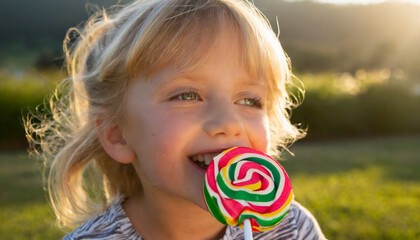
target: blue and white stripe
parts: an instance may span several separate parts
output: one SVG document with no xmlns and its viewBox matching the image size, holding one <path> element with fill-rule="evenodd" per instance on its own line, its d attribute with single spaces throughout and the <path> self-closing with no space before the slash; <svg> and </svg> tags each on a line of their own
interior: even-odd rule
<svg viewBox="0 0 420 240">
<path fill-rule="evenodd" d="M 122 208 L 121 203 L 122 199 L 118 198 L 103 215 L 93 218 L 63 238 L 63 240 L 83 240 L 87 239 L 98 240 L 142 240 L 142 238 L 135 230 Z M 270 231 L 253 233 L 253 238 L 256 240 L 288 239 L 293 240 L 300 240 L 325 239 L 317 222 L 314 218 L 311 213 L 295 201 L 293 201 L 290 210 L 280 223 L 280 224 Z M 228 226 L 222 240 L 244 240 L 243 231 L 240 227 Z"/>
</svg>

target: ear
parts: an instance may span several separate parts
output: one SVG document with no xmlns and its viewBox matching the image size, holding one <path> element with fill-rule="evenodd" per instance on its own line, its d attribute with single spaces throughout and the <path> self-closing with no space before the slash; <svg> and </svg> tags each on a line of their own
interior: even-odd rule
<svg viewBox="0 0 420 240">
<path fill-rule="evenodd" d="M 107 154 L 117 162 L 125 164 L 130 163 L 134 161 L 136 157 L 135 153 L 127 143 L 124 138 L 121 130 L 117 123 L 109 125 L 102 127 L 103 120 L 102 116 L 97 116 L 95 120 L 95 124 L 98 138 L 103 148 Z"/>
</svg>

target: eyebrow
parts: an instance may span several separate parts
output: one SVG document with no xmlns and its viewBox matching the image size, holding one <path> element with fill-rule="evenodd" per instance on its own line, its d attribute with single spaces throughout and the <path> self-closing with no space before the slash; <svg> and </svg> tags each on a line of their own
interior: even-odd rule
<svg viewBox="0 0 420 240">
<path fill-rule="evenodd" d="M 205 82 L 208 78 L 205 76 L 199 74 L 183 73 L 179 73 L 181 74 L 177 74 L 173 77 L 164 79 L 161 84 L 165 85 L 169 83 L 173 83 L 175 84 L 181 82 L 188 81 L 201 82 Z M 247 77 L 238 77 L 236 80 L 242 85 L 244 85 L 252 87 L 266 87 L 266 83 L 264 81 L 255 79 L 250 79 Z"/>
<path fill-rule="evenodd" d="M 181 74 L 175 74 L 177 75 L 172 75 L 168 77 L 165 77 L 159 80 L 156 86 L 158 88 L 170 85 L 175 85 L 179 83 L 190 82 L 202 82 L 203 80 L 200 81 L 199 79 L 194 79 L 190 77 L 186 77 L 185 75 Z"/>
<path fill-rule="evenodd" d="M 249 86 L 265 87 L 266 87 L 266 83 L 264 81 L 258 80 L 246 80 L 241 83 Z"/>
<path fill-rule="evenodd" d="M 191 82 L 202 84 L 208 82 L 206 81 L 211 79 L 204 74 L 200 74 L 199 72 L 189 71 L 184 72 L 181 71 L 173 73 L 169 73 L 168 75 L 164 76 L 160 79 L 158 79 L 158 83 L 155 85 L 154 89 L 160 89 L 170 87 L 174 85 Z M 239 75 L 235 77 L 234 81 L 236 81 L 236 85 L 240 85 L 242 87 L 255 88 L 261 91 L 268 91 L 268 83 L 262 79 L 258 79 L 252 78 L 247 74 L 242 74 L 244 75 Z"/>
</svg>

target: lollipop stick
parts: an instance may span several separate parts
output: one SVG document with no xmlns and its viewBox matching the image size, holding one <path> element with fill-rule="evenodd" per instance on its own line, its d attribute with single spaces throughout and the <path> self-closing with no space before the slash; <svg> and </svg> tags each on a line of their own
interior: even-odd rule
<svg viewBox="0 0 420 240">
<path fill-rule="evenodd" d="M 244 240 L 253 240 L 253 238 L 251 224 L 249 219 L 245 219 L 244 222 Z"/>
</svg>

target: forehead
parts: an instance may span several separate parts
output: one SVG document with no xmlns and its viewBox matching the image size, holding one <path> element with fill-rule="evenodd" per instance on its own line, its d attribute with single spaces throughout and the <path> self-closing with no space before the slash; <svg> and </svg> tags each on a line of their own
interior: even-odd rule
<svg viewBox="0 0 420 240">
<path fill-rule="evenodd" d="M 205 42 L 200 46 L 200 50 L 196 52 L 198 61 L 194 68 L 189 69 L 191 74 L 200 74 L 204 72 L 208 73 L 224 71 L 229 71 L 234 78 L 242 80 L 242 82 L 257 85 L 264 81 L 261 76 L 255 76 L 251 74 L 250 68 L 250 63 L 247 58 L 247 56 L 244 52 L 244 46 L 242 46 L 238 33 L 234 30 L 224 27 L 223 26 L 210 44 Z"/>
<path fill-rule="evenodd" d="M 219 11 L 200 11 L 188 19 L 182 19 L 182 15 L 177 21 L 170 21 L 164 26 L 156 30 L 147 49 L 138 52 L 139 57 L 133 59 L 141 59 L 135 65 L 138 72 L 142 75 L 151 75 L 167 67 L 175 68 L 181 71 L 190 71 L 199 66 L 207 59 L 220 44 L 228 42 L 229 48 L 224 49 L 224 55 L 237 62 L 237 64 L 245 67 L 252 78 L 257 79 L 268 77 L 269 64 L 267 50 L 261 45 L 261 40 L 256 32 L 252 28 L 251 23 L 241 22 L 229 11 L 217 9 Z"/>
<path fill-rule="evenodd" d="M 209 62 L 215 62 L 220 61 L 233 67 L 232 72 L 236 69 L 245 69 L 246 72 L 242 73 L 242 78 L 247 77 L 256 81 L 268 78 L 267 67 L 259 58 L 261 54 L 255 49 L 250 49 L 246 44 L 239 30 L 228 26 L 219 26 L 218 29 L 204 31 L 200 30 L 192 29 L 186 32 L 178 53 L 171 56 L 167 65 L 162 65 L 162 69 L 168 67 L 176 69 L 180 72 L 191 73 L 195 73 L 199 70 L 204 70 Z"/>
<path fill-rule="evenodd" d="M 227 26 L 222 26 L 215 32 L 205 32 L 199 36 L 200 42 L 190 42 L 196 33 L 192 32 L 188 32 L 185 38 L 184 45 L 185 55 L 182 57 L 174 58 L 167 66 L 163 66 L 160 70 L 151 75 L 156 75 L 167 76 L 162 78 L 147 77 L 147 79 L 159 79 L 163 82 L 158 85 L 174 84 L 173 83 L 192 80 L 198 82 L 205 82 L 212 78 L 212 75 L 217 75 L 217 73 L 223 72 L 222 75 L 227 74 L 233 79 L 245 86 L 250 87 L 267 88 L 267 78 L 251 74 L 249 61 L 247 60 L 247 56 L 244 52 L 244 48 L 240 40 L 240 35 L 233 29 L 231 29 Z M 194 46 L 193 50 L 189 49 L 187 46 Z"/>
</svg>

